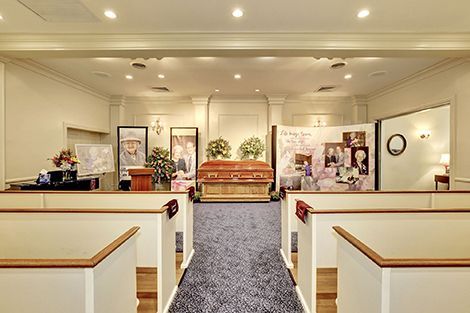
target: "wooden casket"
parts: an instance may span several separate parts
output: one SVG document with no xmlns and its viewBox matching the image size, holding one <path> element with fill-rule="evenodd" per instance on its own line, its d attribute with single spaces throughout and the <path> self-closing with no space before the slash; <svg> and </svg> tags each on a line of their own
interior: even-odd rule
<svg viewBox="0 0 470 313">
<path fill-rule="evenodd" d="M 198 171 L 198 181 L 202 186 L 201 202 L 217 202 L 230 201 L 245 202 L 270 201 L 269 186 L 273 181 L 273 169 L 266 163 L 261 161 L 245 160 L 240 161 L 226 160 L 212 160 L 202 163 Z"/>
</svg>

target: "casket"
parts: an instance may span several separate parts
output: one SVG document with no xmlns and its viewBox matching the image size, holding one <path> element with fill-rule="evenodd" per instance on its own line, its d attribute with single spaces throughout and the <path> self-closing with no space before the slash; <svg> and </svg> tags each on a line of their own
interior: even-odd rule
<svg viewBox="0 0 470 313">
<path fill-rule="evenodd" d="M 273 180 L 273 169 L 266 163 L 261 161 L 245 160 L 240 161 L 226 160 L 213 160 L 202 163 L 198 171 L 198 181 L 201 183 L 202 189 L 201 201 L 205 202 L 230 201 L 245 202 L 266 201 L 270 201 L 269 191 L 269 187 Z"/>
</svg>

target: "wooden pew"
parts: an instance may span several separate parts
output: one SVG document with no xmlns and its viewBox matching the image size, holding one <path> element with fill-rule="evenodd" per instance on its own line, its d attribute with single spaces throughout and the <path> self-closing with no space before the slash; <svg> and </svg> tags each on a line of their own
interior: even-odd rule
<svg viewBox="0 0 470 313">
<path fill-rule="evenodd" d="M 193 204 L 188 191 L 182 192 L 104 192 L 100 191 L 88 192 L 51 192 L 29 191 L 5 191 L 0 193 L 0 208 L 66 208 L 79 209 L 83 208 L 108 209 L 159 209 L 172 199 L 177 199 L 179 206 L 179 212 L 176 222 L 176 232 L 183 232 L 183 261 L 180 267 L 184 269 L 188 267 L 194 253 L 193 244 Z M 146 251 L 138 246 L 138 267 L 150 267 L 155 266 L 157 258 L 155 251 Z"/>
<path fill-rule="evenodd" d="M 136 243 L 137 251 L 137 267 L 152 267 L 158 269 L 157 282 L 157 298 L 158 312 L 166 312 L 169 308 L 177 290 L 176 276 L 175 243 L 176 217 L 172 217 L 168 205 L 158 209 L 140 209 L 82 208 L 78 209 L 66 208 L 0 208 L 0 228 L 6 225 L 16 224 L 27 225 L 26 229 L 57 228 L 55 229 L 80 228 L 84 232 L 95 229 L 103 228 L 110 231 L 138 225 L 141 229 Z"/>
<path fill-rule="evenodd" d="M 470 241 L 465 239 L 470 238 L 470 229 L 467 222 L 457 220 L 448 222 L 422 225 L 401 223 L 385 226 L 373 227 L 373 231 L 348 227 L 347 230 L 340 227 L 333 227 L 338 234 L 338 313 L 413 313 L 417 312 L 436 313 L 448 312 L 459 313 L 468 312 L 470 307 L 469 287 L 470 283 Z"/>
<path fill-rule="evenodd" d="M 470 207 L 470 191 L 375 191 L 341 192 L 320 192 L 292 191 L 286 190 L 281 203 L 281 254 L 287 267 L 293 268 L 291 252 L 291 233 L 297 231 L 297 220 L 295 216 L 296 199 L 304 201 L 316 209 L 335 209 L 380 208 L 462 208 Z"/>
<path fill-rule="evenodd" d="M 22 220 L 13 220 L 8 223 L 1 223 L 0 232 L 0 295 L 0 312 L 9 312 L 34 313 L 38 312 L 57 313 L 108 313 L 125 313 L 136 312 L 136 288 L 135 284 L 136 250 L 135 244 L 139 226 L 128 229 L 107 229 L 103 227 L 83 228 L 70 225 L 49 225 L 48 227 Z"/>
<path fill-rule="evenodd" d="M 429 225 L 442 224 L 449 222 L 459 221 L 470 226 L 470 209 L 459 208 L 455 209 L 408 208 L 378 209 L 371 208 L 363 209 L 314 209 L 302 201 L 298 202 L 306 208 L 303 222 L 299 220 L 298 227 L 298 255 L 297 284 L 296 289 L 306 312 L 315 312 L 316 308 L 317 282 L 317 271 L 321 268 L 337 268 L 337 260 L 336 256 L 337 246 L 337 238 L 332 226 L 350 227 L 367 231 L 379 227 L 387 227 L 391 225 L 416 225 L 416 227 L 425 227 Z"/>
</svg>

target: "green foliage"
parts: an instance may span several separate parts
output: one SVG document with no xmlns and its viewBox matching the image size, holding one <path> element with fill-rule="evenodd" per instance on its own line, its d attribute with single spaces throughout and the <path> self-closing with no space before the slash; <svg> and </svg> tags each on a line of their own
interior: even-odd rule
<svg viewBox="0 0 470 313">
<path fill-rule="evenodd" d="M 201 192 L 197 191 L 194 196 L 193 202 L 200 202 L 201 198 Z"/>
<path fill-rule="evenodd" d="M 271 201 L 280 201 L 280 197 L 279 192 L 273 191 L 270 193 Z"/>
<path fill-rule="evenodd" d="M 146 162 L 145 167 L 150 168 L 154 168 L 155 170 L 154 177 L 153 175 L 154 182 L 160 184 L 164 182 L 168 182 L 171 180 L 171 176 L 175 170 L 174 166 L 174 162 L 171 160 L 169 150 L 165 148 L 161 147 L 154 147 L 150 155 L 147 159 L 147 164 Z"/>
<path fill-rule="evenodd" d="M 215 159 L 219 157 L 225 159 L 227 159 L 231 157 L 231 147 L 228 141 L 222 138 L 223 137 L 218 137 L 220 138 L 213 140 L 209 141 L 209 142 L 206 149 L 206 153 L 207 157 L 211 159 Z"/>
<path fill-rule="evenodd" d="M 260 138 L 253 136 L 244 140 L 240 147 L 241 154 L 243 159 L 248 159 L 251 155 L 254 159 L 258 159 L 262 154 L 265 150 L 265 146 L 263 142 Z"/>
</svg>

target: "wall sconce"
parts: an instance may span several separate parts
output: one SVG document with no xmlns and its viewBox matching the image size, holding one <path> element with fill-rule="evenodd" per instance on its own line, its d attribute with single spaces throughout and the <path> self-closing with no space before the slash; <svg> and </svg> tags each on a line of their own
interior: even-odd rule
<svg viewBox="0 0 470 313">
<path fill-rule="evenodd" d="M 164 128 L 162 125 L 160 118 L 155 119 L 157 120 L 151 122 L 151 129 L 158 135 L 160 135 Z"/>
<path fill-rule="evenodd" d="M 325 121 L 322 121 L 318 119 L 314 124 L 313 127 L 326 127 L 327 125 Z"/>
<path fill-rule="evenodd" d="M 430 135 L 431 135 L 431 131 L 429 130 L 421 130 L 419 133 L 419 137 L 422 139 L 429 139 Z"/>
<path fill-rule="evenodd" d="M 450 154 L 446 153 L 448 154 L 441 154 L 440 161 L 439 163 L 442 165 L 446 166 L 445 167 L 446 174 L 449 174 L 450 170 L 449 168 L 450 158 Z"/>
</svg>

